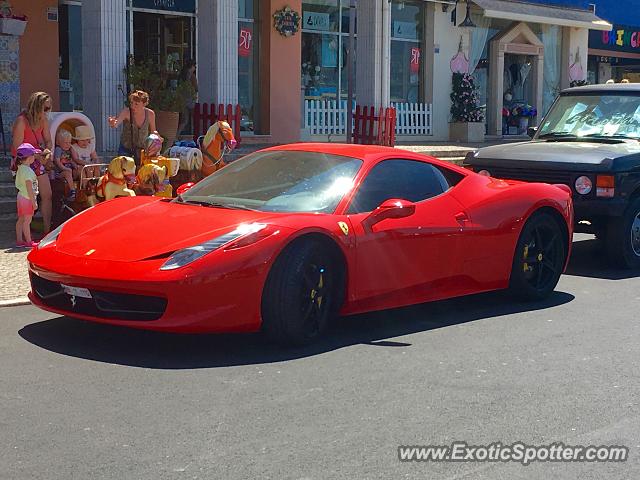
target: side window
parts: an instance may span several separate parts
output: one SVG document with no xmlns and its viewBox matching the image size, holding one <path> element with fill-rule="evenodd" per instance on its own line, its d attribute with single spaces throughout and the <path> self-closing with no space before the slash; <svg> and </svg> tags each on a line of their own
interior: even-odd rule
<svg viewBox="0 0 640 480">
<path fill-rule="evenodd" d="M 449 189 L 449 184 L 442 173 L 431 165 L 425 162 L 410 160 L 385 160 L 376 165 L 363 180 L 349 208 L 348 213 L 359 213 L 372 211 L 387 199 L 395 198 L 418 202 L 438 195 Z"/>
</svg>

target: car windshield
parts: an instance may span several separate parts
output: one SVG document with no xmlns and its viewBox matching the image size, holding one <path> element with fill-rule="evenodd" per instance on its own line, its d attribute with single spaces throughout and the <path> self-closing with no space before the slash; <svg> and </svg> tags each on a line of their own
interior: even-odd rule
<svg viewBox="0 0 640 480">
<path fill-rule="evenodd" d="M 640 96 L 624 94 L 604 94 L 593 93 L 581 95 L 561 95 L 542 123 L 536 138 L 567 137 L 565 136 L 587 137 L 640 138 Z"/>
<path fill-rule="evenodd" d="M 214 174 L 204 179 L 179 197 L 175 201 L 222 207 L 278 212 L 314 212 L 329 213 L 333 212 L 344 195 L 352 189 L 354 179 L 363 162 L 359 159 L 348 157 L 315 152 L 291 151 L 279 151 L 275 150 L 250 154 L 228 165 Z"/>
</svg>

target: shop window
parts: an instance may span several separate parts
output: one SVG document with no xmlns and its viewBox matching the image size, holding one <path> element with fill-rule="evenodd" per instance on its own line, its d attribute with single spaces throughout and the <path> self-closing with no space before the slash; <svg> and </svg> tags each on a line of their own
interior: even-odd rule
<svg viewBox="0 0 640 480">
<path fill-rule="evenodd" d="M 60 70 L 59 74 L 60 84 L 60 111 L 83 110 L 82 70 L 82 42 L 81 19 L 81 6 L 74 4 L 63 4 L 59 4 L 59 36 Z"/>
<path fill-rule="evenodd" d="M 238 99 L 242 111 L 241 130 L 246 131 L 255 131 L 257 127 L 256 123 L 258 118 L 257 109 L 259 104 L 258 71 L 259 35 L 256 20 L 258 9 L 258 0 L 240 0 L 238 6 Z"/>
<path fill-rule="evenodd" d="M 425 7 L 423 1 L 393 0 L 391 4 L 391 53 L 390 57 L 391 69 L 390 90 L 391 102 L 423 102 L 423 69 L 421 60 L 422 54 L 422 46 L 424 39 L 423 27 L 425 23 Z"/>
<path fill-rule="evenodd" d="M 348 86 L 346 62 L 349 39 L 349 0 L 308 0 L 303 2 L 302 27 L 302 72 L 301 83 L 306 99 L 346 99 Z"/>
<path fill-rule="evenodd" d="M 133 33 L 134 39 L 133 52 L 136 63 L 143 63 L 149 61 L 157 65 L 159 70 L 167 73 L 169 81 L 177 79 L 186 60 L 194 58 L 194 42 L 195 30 L 193 17 L 187 16 L 140 12 L 134 11 L 133 16 Z"/>
</svg>

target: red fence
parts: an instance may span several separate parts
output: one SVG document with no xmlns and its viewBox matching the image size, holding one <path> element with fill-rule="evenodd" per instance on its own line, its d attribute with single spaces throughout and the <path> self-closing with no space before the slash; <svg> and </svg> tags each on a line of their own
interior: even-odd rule
<svg viewBox="0 0 640 480">
<path fill-rule="evenodd" d="M 240 126 L 241 122 L 241 110 L 240 105 L 232 105 L 200 103 L 196 103 L 193 110 L 193 119 L 194 141 L 201 135 L 204 135 L 210 126 L 214 123 L 220 120 L 224 120 L 230 125 L 233 130 L 236 141 L 240 144 L 241 140 Z"/>
<path fill-rule="evenodd" d="M 377 115 L 374 107 L 362 106 L 357 105 L 355 110 L 353 140 L 357 144 L 374 144 L 388 146 L 394 146 L 395 142 L 396 110 L 390 107 L 386 108 L 380 107 L 379 111 Z"/>
</svg>

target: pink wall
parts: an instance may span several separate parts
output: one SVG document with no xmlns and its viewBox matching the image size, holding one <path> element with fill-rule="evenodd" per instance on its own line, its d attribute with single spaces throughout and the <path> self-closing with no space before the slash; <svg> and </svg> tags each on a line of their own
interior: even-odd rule
<svg viewBox="0 0 640 480">
<path fill-rule="evenodd" d="M 285 37 L 279 34 L 273 26 L 272 14 L 287 5 L 302 16 L 302 0 L 271 0 L 270 25 L 270 46 L 269 50 L 270 64 L 269 84 L 270 88 L 270 131 L 273 143 L 285 143 L 299 141 L 301 125 L 301 38 L 302 18 L 300 24 L 300 30 L 293 37 Z"/>
<path fill-rule="evenodd" d="M 47 21 L 47 7 L 58 7 L 58 0 L 12 0 L 12 4 L 14 13 L 28 16 L 28 22 L 24 33 L 20 40 L 20 85 L 21 107 L 25 106 L 31 93 L 35 91 L 45 91 L 53 98 L 53 110 L 58 110 L 59 84 L 59 72 L 58 65 L 59 59 L 58 22 Z"/>
</svg>

